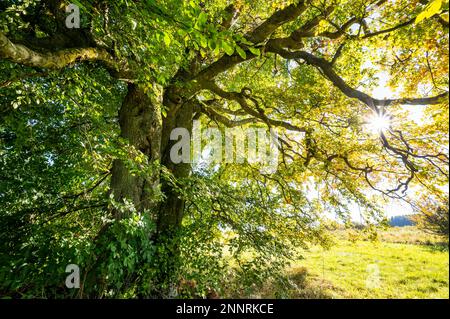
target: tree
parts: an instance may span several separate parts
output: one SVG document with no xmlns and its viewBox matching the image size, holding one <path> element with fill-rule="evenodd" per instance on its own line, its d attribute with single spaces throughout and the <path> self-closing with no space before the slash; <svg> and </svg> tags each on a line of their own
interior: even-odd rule
<svg viewBox="0 0 450 319">
<path fill-rule="evenodd" d="M 443 200 L 438 200 L 431 198 L 427 198 L 422 200 L 421 207 L 421 211 L 412 218 L 417 224 L 420 228 L 428 232 L 447 237 L 448 239 L 449 233 L 449 216 L 448 201 L 448 197 Z"/>
<path fill-rule="evenodd" d="M 413 221 L 411 216 L 405 215 L 397 215 L 399 216 L 394 216 L 390 218 L 389 223 L 390 226 L 395 227 L 413 226 L 414 225 L 414 221 Z"/>
<path fill-rule="evenodd" d="M 323 211 L 332 211 L 345 218 L 352 202 L 364 207 L 368 218 L 377 218 L 380 206 L 374 195 L 411 201 L 406 195 L 411 184 L 432 193 L 442 193 L 440 186 L 448 183 L 448 100 L 448 5 L 416 25 L 416 18 L 428 3 L 416 1 L 235 1 L 114 1 L 76 1 L 82 18 L 80 28 L 66 28 L 68 2 L 61 0 L 2 1 L 0 17 L 1 104 L 2 174 L 2 252 L 13 251 L 15 256 L 8 256 L 9 267 L 25 261 L 56 265 L 75 258 L 85 266 L 80 296 L 131 295 L 168 297 L 175 294 L 181 268 L 201 269 L 207 260 L 220 268 L 219 251 L 225 240 L 245 271 L 283 265 L 270 259 L 289 256 L 288 248 L 325 241 L 320 222 Z M 280 131 L 280 164 L 275 174 L 260 173 L 258 165 L 222 163 L 217 167 L 200 167 L 171 161 L 170 152 L 176 141 L 170 138 L 174 128 L 185 128 L 192 136 L 194 119 L 219 128 L 256 126 Z M 369 94 L 381 74 L 382 69 L 398 99 L 374 97 Z M 430 122 L 414 123 L 409 110 L 421 105 Z M 10 291 L 26 289 L 9 275 L 3 289 Z M 255 249 L 257 257 L 248 265 L 240 259 L 245 249 Z M 40 252 L 44 241 L 66 252 Z M 388 123 L 373 134 L 367 121 Z"/>
</svg>

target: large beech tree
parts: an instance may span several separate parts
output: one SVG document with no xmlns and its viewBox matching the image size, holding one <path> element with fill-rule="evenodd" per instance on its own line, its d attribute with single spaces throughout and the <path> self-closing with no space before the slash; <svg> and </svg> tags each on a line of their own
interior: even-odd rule
<svg viewBox="0 0 450 319">
<path fill-rule="evenodd" d="M 204 243 L 231 245 L 236 259 L 245 247 L 255 249 L 261 258 L 253 264 L 262 267 L 273 256 L 282 256 L 287 248 L 319 241 L 325 243 L 323 211 L 347 220 L 353 202 L 365 209 L 367 220 L 376 220 L 383 200 L 392 199 L 413 203 L 418 192 L 438 201 L 444 197 L 448 174 L 448 5 L 442 0 L 438 10 L 420 19 L 416 17 L 430 8 L 427 1 L 397 1 L 372 0 L 299 1 L 220 0 L 202 1 L 160 0 L 138 1 L 72 1 L 80 8 L 81 28 L 66 27 L 68 0 L 7 0 L 0 3 L 0 129 L 2 164 L 0 193 L 2 224 L 2 261 L 7 269 L 2 289 L 9 294 L 23 294 L 43 286 L 49 294 L 62 294 L 61 267 L 85 254 L 81 261 L 82 283 L 78 296 L 174 296 L 184 262 L 192 269 L 218 266 L 212 263 L 190 264 L 200 248 L 208 259 L 220 250 Z M 194 119 L 219 128 L 256 126 L 280 131 L 280 154 L 278 172 L 266 175 L 248 163 L 201 167 L 172 163 L 170 134 L 174 128 L 192 129 Z M 139 233 L 140 241 L 128 241 L 135 234 L 112 226 L 142 219 L 153 226 Z M 49 270 L 57 274 L 55 281 L 35 280 L 30 284 L 13 280 L 32 272 L 37 278 Z M 387 121 L 388 125 L 373 132 L 373 121 Z M 71 251 L 71 254 L 42 252 L 44 242 L 50 251 Z M 22 262 L 36 264 L 32 271 L 19 266 Z M 214 286 L 205 279 L 205 289 Z M 132 245 L 135 253 L 126 255 Z"/>
</svg>

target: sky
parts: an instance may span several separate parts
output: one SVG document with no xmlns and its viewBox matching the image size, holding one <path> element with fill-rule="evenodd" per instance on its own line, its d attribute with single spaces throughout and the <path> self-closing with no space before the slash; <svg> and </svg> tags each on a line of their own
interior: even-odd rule
<svg viewBox="0 0 450 319">
<path fill-rule="evenodd" d="M 398 98 L 399 96 L 388 86 L 389 78 L 389 74 L 384 71 L 380 71 L 375 75 L 379 78 L 378 85 L 370 92 L 368 92 L 371 96 L 377 99 L 383 99 Z M 399 215 L 409 215 L 414 213 L 413 209 L 407 203 L 397 200 L 390 200 L 384 207 L 385 214 L 388 218 Z M 416 106 L 412 107 L 405 107 L 405 111 L 408 112 L 408 117 L 413 121 L 420 125 L 423 121 L 424 111 L 424 106 Z M 372 131 L 377 132 L 379 128 L 385 129 L 389 124 L 385 119 L 375 116 L 369 121 L 368 125 L 372 128 Z M 359 222 L 361 218 L 358 207 L 355 207 L 352 213 L 352 219 Z M 362 68 L 373 67 L 373 65 L 369 62 L 362 66 Z"/>
</svg>

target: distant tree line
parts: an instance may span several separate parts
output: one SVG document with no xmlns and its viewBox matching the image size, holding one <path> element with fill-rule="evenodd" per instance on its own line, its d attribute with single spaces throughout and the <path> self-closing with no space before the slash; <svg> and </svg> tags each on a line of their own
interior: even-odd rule
<svg viewBox="0 0 450 319">
<path fill-rule="evenodd" d="M 410 226 L 414 226 L 416 223 L 413 221 L 412 216 L 404 215 L 397 215 L 399 216 L 394 216 L 389 219 L 389 225 L 393 227 L 399 227 Z"/>
</svg>

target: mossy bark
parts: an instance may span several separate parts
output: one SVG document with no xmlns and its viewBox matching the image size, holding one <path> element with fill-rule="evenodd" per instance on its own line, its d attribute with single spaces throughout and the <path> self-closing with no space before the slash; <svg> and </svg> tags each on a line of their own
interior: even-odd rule
<svg viewBox="0 0 450 319">
<path fill-rule="evenodd" d="M 179 264 L 179 233 L 185 207 L 185 200 L 175 186 L 160 178 L 159 171 L 155 171 L 153 175 L 144 177 L 131 173 L 124 160 L 116 159 L 113 165 L 111 183 L 111 190 L 115 201 L 122 203 L 126 200 L 132 203 L 138 211 L 148 211 L 155 220 L 157 227 L 155 233 L 149 235 L 158 248 L 155 258 L 156 271 L 157 275 L 153 282 L 154 289 L 148 293 L 152 297 L 172 297 L 176 295 L 177 271 Z M 190 163 L 174 164 L 170 158 L 170 150 L 175 141 L 170 141 L 170 133 L 174 128 L 181 127 L 192 131 L 193 104 L 184 102 L 175 92 L 169 90 L 164 95 L 164 101 L 158 98 L 152 98 L 141 88 L 135 85 L 129 85 L 127 95 L 119 112 L 119 121 L 122 137 L 132 146 L 147 156 L 149 161 L 156 161 L 167 168 L 177 180 L 189 177 L 191 170 Z M 158 202 L 154 190 L 160 187 L 164 199 Z M 161 115 L 161 108 L 162 102 L 168 110 L 167 115 L 162 122 Z M 123 218 L 126 213 L 119 210 L 114 210 L 115 219 Z"/>
</svg>

